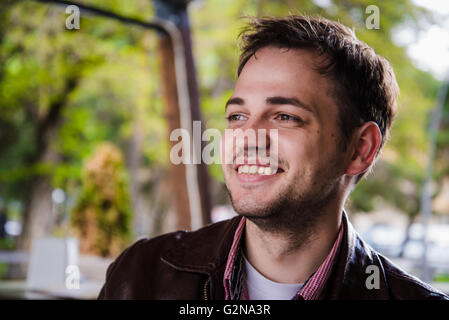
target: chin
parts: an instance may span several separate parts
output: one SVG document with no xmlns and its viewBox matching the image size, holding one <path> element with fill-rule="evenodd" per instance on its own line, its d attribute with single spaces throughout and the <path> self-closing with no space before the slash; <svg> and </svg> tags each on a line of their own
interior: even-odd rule
<svg viewBox="0 0 449 320">
<path fill-rule="evenodd" d="M 248 217 L 261 217 L 266 216 L 267 209 L 273 206 L 274 201 L 267 201 L 267 198 L 261 199 L 256 198 L 244 199 L 236 199 L 231 196 L 232 205 L 235 211 L 240 215 Z"/>
</svg>

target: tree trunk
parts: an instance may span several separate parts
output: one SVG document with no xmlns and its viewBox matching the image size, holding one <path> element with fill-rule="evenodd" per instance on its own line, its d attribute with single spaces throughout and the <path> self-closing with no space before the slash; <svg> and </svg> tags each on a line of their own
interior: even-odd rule
<svg viewBox="0 0 449 320">
<path fill-rule="evenodd" d="M 144 132 L 139 117 L 140 113 L 139 110 L 134 110 L 137 116 L 133 119 L 133 131 L 128 143 L 126 154 L 126 163 L 130 179 L 129 180 L 130 195 L 133 214 L 133 228 L 132 228 L 134 235 L 138 237 L 143 236 L 148 236 L 150 229 L 148 221 L 149 208 L 145 206 L 142 200 L 143 195 L 141 190 L 142 182 L 142 178 L 139 173 L 140 169 L 140 164 L 142 157 L 142 145 L 144 138 Z"/>
<path fill-rule="evenodd" d="M 33 240 L 49 234 L 54 223 L 54 218 L 52 214 L 52 206 L 51 193 L 53 189 L 48 175 L 40 174 L 31 178 L 30 186 L 25 203 L 25 207 L 22 225 L 22 232 L 18 240 L 17 246 L 18 250 L 29 251 L 31 248 Z M 67 80 L 66 85 L 62 93 L 50 104 L 49 109 L 45 117 L 39 119 L 36 128 L 36 153 L 26 161 L 31 166 L 41 163 L 49 164 L 54 166 L 60 159 L 59 155 L 52 149 L 52 143 L 57 139 L 58 133 L 62 120 L 62 112 L 68 101 L 68 97 L 72 91 L 76 88 L 78 81 L 78 77 L 72 77 Z"/>
<path fill-rule="evenodd" d="M 405 238 L 402 243 L 400 248 L 400 252 L 398 253 L 398 257 L 402 258 L 403 257 L 405 252 L 405 248 L 410 239 L 410 235 L 411 227 L 415 220 L 416 216 L 417 215 L 408 215 L 408 223 L 407 225 Z"/>
<path fill-rule="evenodd" d="M 49 183 L 47 177 L 43 176 L 40 176 L 34 179 L 26 205 L 22 232 L 19 238 L 18 247 L 20 250 L 29 251 L 31 248 L 33 240 L 48 235 L 51 230 L 53 222 L 51 193 L 53 189 Z"/>
</svg>

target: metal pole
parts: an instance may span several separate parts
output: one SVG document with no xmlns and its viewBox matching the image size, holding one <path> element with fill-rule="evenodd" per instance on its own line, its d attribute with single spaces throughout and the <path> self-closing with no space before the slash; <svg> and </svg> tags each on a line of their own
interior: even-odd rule
<svg viewBox="0 0 449 320">
<path fill-rule="evenodd" d="M 426 172 L 421 195 L 421 215 L 423 227 L 423 239 L 422 237 L 423 245 L 422 268 L 421 279 L 427 283 L 433 281 L 429 268 L 428 261 L 428 226 L 432 213 L 432 197 L 430 188 L 431 186 L 433 171 L 433 166 L 435 158 L 437 134 L 438 134 L 443 109 L 447 96 L 449 85 L 449 76 L 440 88 L 438 94 L 436 106 L 432 113 L 431 120 L 429 127 L 429 141 L 428 160 Z"/>
<path fill-rule="evenodd" d="M 211 206 L 209 192 L 209 177 L 206 165 L 201 160 L 201 156 L 204 145 L 202 143 L 201 139 L 203 128 L 201 125 L 200 137 L 196 137 L 192 135 L 192 122 L 197 121 L 203 122 L 201 116 L 198 85 L 195 68 L 195 63 L 193 55 L 190 24 L 187 7 L 190 0 L 153 0 L 157 18 L 170 21 L 178 28 L 182 39 L 186 68 L 187 86 L 190 103 L 190 122 L 189 126 L 192 139 L 192 147 L 193 164 L 186 164 L 186 169 L 191 175 L 188 184 L 196 183 L 190 187 L 193 192 L 196 188 L 198 192 L 192 193 L 191 197 L 200 203 L 195 208 L 191 207 L 191 225 L 192 229 L 197 229 L 210 222 L 210 218 Z M 194 135 L 196 130 L 193 130 Z"/>
</svg>

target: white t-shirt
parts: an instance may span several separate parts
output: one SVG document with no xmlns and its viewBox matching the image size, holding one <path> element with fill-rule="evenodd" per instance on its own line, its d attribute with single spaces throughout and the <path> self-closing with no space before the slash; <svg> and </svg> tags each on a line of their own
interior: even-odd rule
<svg viewBox="0 0 449 320">
<path fill-rule="evenodd" d="M 303 284 L 288 284 L 275 282 L 268 279 L 258 272 L 249 262 L 243 254 L 245 263 L 246 273 L 246 279 L 248 294 L 250 300 L 289 300 L 293 299 L 298 291 L 302 288 Z"/>
</svg>

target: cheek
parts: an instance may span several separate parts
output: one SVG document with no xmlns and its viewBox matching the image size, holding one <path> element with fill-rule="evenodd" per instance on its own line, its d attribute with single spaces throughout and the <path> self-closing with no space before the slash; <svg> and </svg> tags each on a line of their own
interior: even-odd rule
<svg viewBox="0 0 449 320">
<path fill-rule="evenodd" d="M 282 160 L 288 162 L 290 168 L 299 166 L 306 161 L 312 157 L 315 149 L 313 141 L 308 137 L 304 134 L 296 133 L 291 133 L 289 134 L 280 134 L 278 139 L 279 157 Z"/>
<path fill-rule="evenodd" d="M 324 143 L 325 141 L 318 135 L 295 134 L 295 136 L 291 135 L 279 139 L 279 156 L 281 161 L 287 161 L 289 168 L 289 176 L 292 179 L 297 179 L 298 175 L 302 177 L 301 180 L 309 176 L 313 181 L 315 176 L 322 174 L 327 165 L 326 160 L 330 151 Z"/>
</svg>

